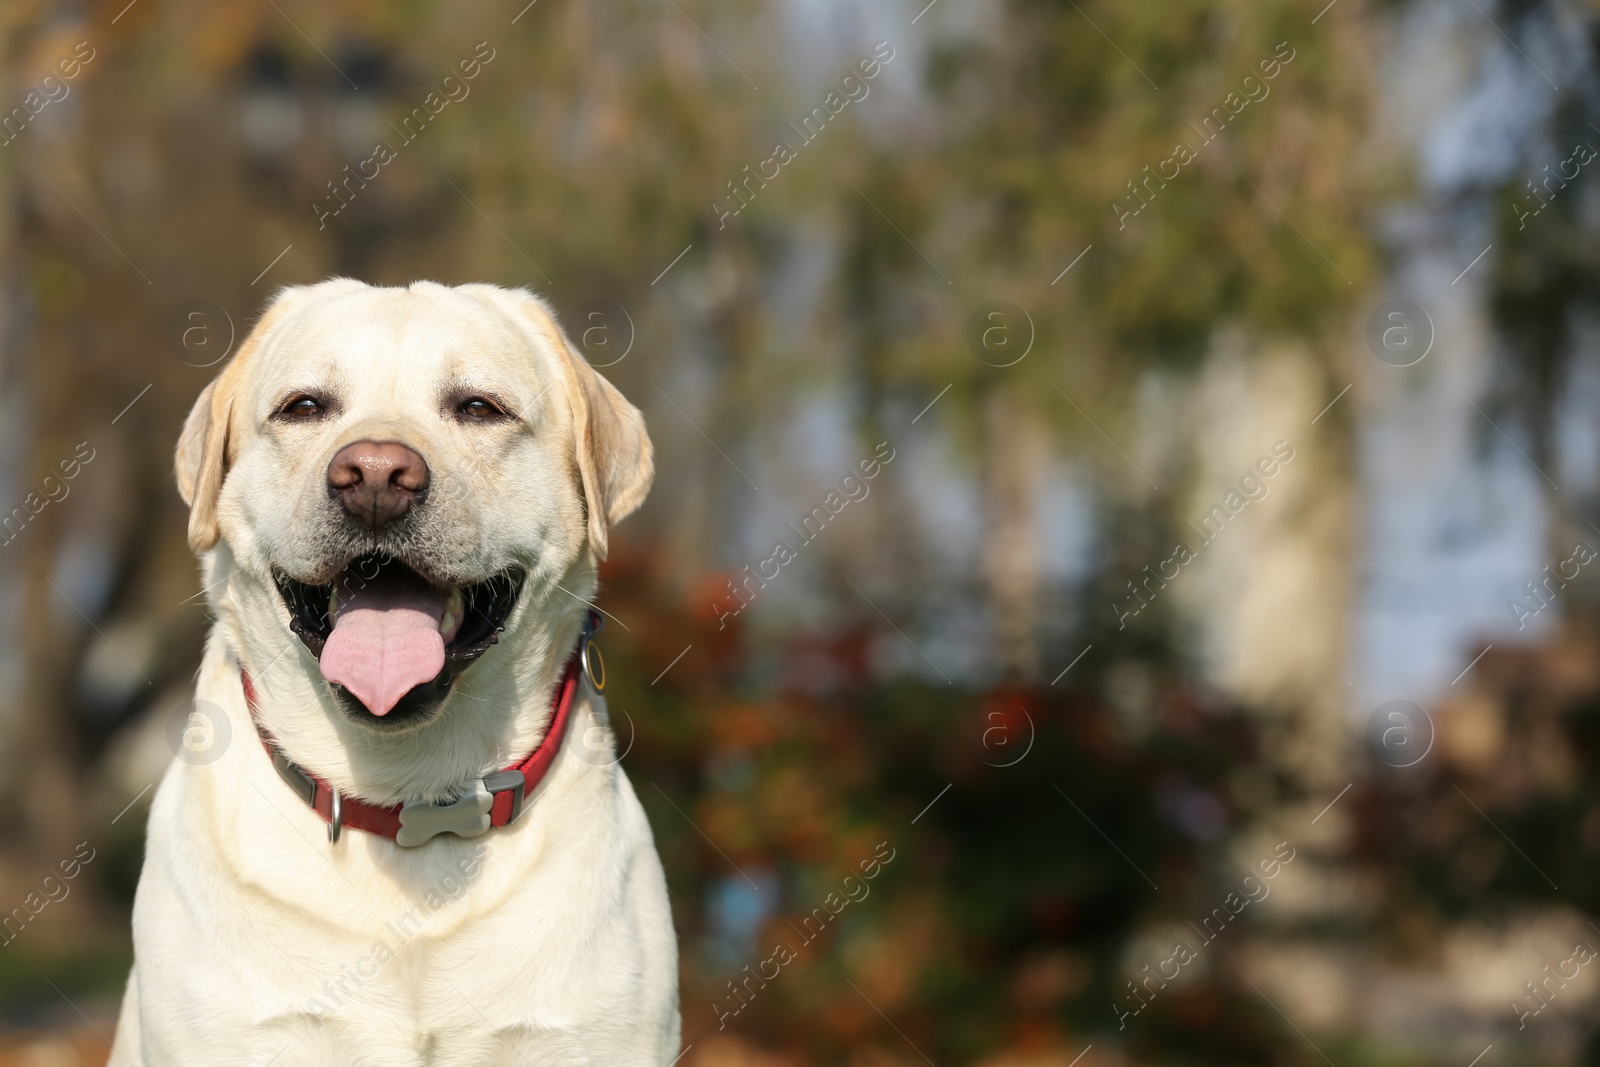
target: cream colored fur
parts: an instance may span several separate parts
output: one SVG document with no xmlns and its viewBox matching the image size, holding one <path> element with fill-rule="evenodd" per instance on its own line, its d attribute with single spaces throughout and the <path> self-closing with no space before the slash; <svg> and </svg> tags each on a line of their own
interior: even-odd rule
<svg viewBox="0 0 1600 1067">
<path fill-rule="evenodd" d="M 619 765 L 567 743 L 519 822 L 467 841 L 446 834 L 412 850 L 355 829 L 330 845 L 323 822 L 277 777 L 257 737 L 240 688 L 240 666 L 252 672 L 263 722 L 293 760 L 345 793 L 377 803 L 450 798 L 472 780 L 524 756 L 544 736 L 551 693 L 577 636 L 611 525 L 640 504 L 654 474 L 641 414 L 575 355 L 544 305 L 530 294 L 490 286 L 378 288 L 343 279 L 283 291 L 189 416 L 177 452 L 177 472 L 215 621 L 195 693 L 232 737 L 214 763 L 173 762 L 152 801 L 146 858 L 134 906 L 135 958 L 110 1063 L 148 1067 L 571 1065 L 665 1067 L 679 1054 L 676 947 L 663 875 L 644 813 Z M 331 580 L 325 467 L 338 447 L 360 439 L 401 440 L 426 457 L 433 486 L 414 514 L 411 547 L 453 585 L 475 582 L 516 563 L 529 577 L 500 642 L 462 674 L 438 719 L 404 732 L 383 735 L 341 714 L 310 653 L 293 634 L 271 576 L 274 565 L 305 582 Z M 440 400 L 452 383 L 508 398 L 520 422 L 480 426 L 453 419 Z M 287 425 L 269 418 L 290 392 L 312 387 L 339 397 L 338 413 L 311 425 Z M 574 709 L 569 741 L 596 724 L 586 707 Z"/>
</svg>

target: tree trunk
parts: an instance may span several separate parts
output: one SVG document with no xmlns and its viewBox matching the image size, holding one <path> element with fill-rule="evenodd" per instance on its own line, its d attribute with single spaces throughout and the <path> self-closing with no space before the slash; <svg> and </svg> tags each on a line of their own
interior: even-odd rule
<svg viewBox="0 0 1600 1067">
<path fill-rule="evenodd" d="M 1008 677 L 1029 682 L 1037 674 L 1039 659 L 1036 634 L 1042 564 L 1037 525 L 1037 502 L 1046 455 L 1045 440 L 1035 413 L 1017 399 L 1012 391 L 999 386 L 986 397 L 983 412 L 985 436 L 982 491 L 984 499 L 985 521 L 981 567 L 995 634 L 999 642 L 998 659 Z"/>
</svg>

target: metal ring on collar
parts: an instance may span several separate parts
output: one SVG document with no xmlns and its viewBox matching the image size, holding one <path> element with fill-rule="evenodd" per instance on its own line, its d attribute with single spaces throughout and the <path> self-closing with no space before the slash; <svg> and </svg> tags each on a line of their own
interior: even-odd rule
<svg viewBox="0 0 1600 1067">
<path fill-rule="evenodd" d="M 330 789 L 330 821 L 328 827 L 328 838 L 331 843 L 336 843 L 340 840 L 342 825 L 342 799 L 340 793 L 335 789 Z"/>
<path fill-rule="evenodd" d="M 586 636 L 584 640 L 581 655 L 581 664 L 585 675 L 596 694 L 604 691 L 606 679 L 603 658 L 596 642 Z"/>
</svg>

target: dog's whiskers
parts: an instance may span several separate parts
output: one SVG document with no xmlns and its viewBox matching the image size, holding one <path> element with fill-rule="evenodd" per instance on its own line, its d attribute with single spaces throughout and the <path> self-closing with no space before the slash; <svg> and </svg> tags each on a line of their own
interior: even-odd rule
<svg viewBox="0 0 1600 1067">
<path fill-rule="evenodd" d="M 552 582 L 553 587 L 565 593 L 594 610 L 598 611 L 607 618 L 613 620 L 626 631 L 631 633 L 631 629 L 617 617 L 606 611 L 593 602 L 577 595 L 556 582 Z"/>
</svg>

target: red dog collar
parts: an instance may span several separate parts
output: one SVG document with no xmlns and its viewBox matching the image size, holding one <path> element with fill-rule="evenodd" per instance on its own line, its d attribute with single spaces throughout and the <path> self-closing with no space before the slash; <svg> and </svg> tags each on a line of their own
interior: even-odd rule
<svg viewBox="0 0 1600 1067">
<path fill-rule="evenodd" d="M 471 790 L 450 805 L 415 800 L 384 807 L 341 795 L 321 779 L 290 761 L 259 722 L 257 695 L 247 671 L 240 669 L 243 691 L 259 736 L 279 775 L 302 800 L 328 823 L 329 840 L 337 843 L 344 825 L 386 837 L 407 848 L 421 845 L 439 833 L 453 833 L 462 838 L 478 836 L 492 827 L 508 825 L 520 815 L 525 803 L 546 774 L 560 748 L 577 690 L 581 664 L 597 694 L 604 685 L 604 670 L 590 672 L 591 664 L 599 662 L 598 650 L 586 630 L 581 653 L 570 661 L 552 701 L 553 711 L 548 730 L 537 748 L 523 760 L 474 782 Z"/>
</svg>

